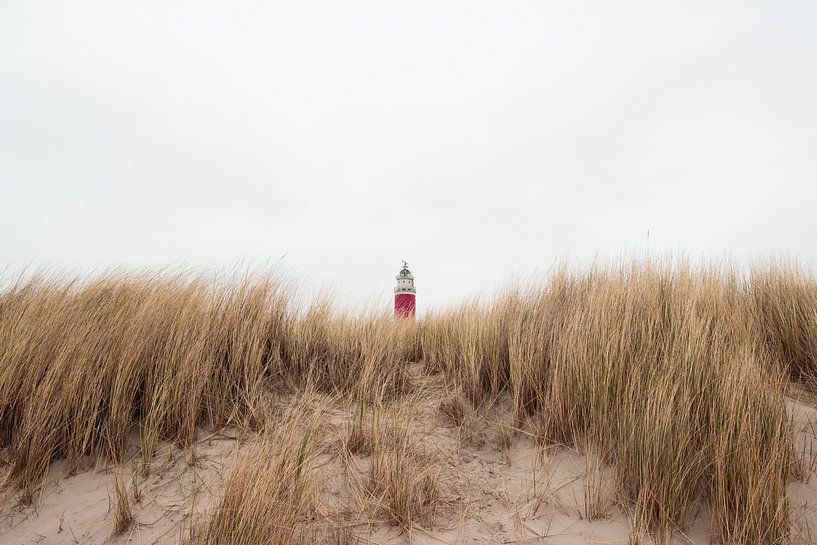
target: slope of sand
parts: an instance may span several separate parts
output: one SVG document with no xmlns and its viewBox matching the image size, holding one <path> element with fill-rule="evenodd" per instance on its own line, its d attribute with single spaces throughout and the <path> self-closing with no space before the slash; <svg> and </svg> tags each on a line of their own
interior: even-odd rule
<svg viewBox="0 0 817 545">
<path fill-rule="evenodd" d="M 790 504 L 792 525 L 792 532 L 795 540 L 799 540 L 803 543 L 817 543 L 817 397 L 798 390 L 791 392 L 792 396 L 787 401 L 789 413 L 791 415 L 795 436 L 795 448 L 800 459 L 802 474 L 802 479 L 788 483 L 787 490 Z"/>
<path fill-rule="evenodd" d="M 144 543 L 177 543 L 189 533 L 191 518 L 206 511 L 220 496 L 220 490 L 229 471 L 237 441 L 227 431 L 201 439 L 193 449 L 181 450 L 169 444 L 162 445 L 152 463 L 150 474 L 144 478 L 135 458 L 132 464 L 120 469 L 103 464 L 66 476 L 64 462 L 57 462 L 52 465 L 42 491 L 31 506 L 22 506 L 12 497 L 6 498 L 0 511 L 0 544 L 11 544 Z M 113 524 L 113 505 L 116 500 L 115 485 L 115 471 L 128 488 L 131 505 L 136 522 L 124 535 L 111 539 Z"/>
<path fill-rule="evenodd" d="M 365 478 L 370 460 L 361 454 L 351 458 L 340 456 L 338 444 L 355 408 L 335 408 L 325 413 L 321 453 L 311 463 L 319 504 L 314 525 L 325 528 L 323 535 L 334 535 L 329 542 L 340 543 L 338 527 L 359 543 L 455 543 L 460 544 L 527 543 L 573 544 L 592 543 L 627 544 L 631 536 L 627 509 L 616 500 L 613 467 L 600 467 L 592 452 L 581 453 L 571 448 L 551 448 L 544 453 L 526 433 L 510 428 L 509 403 L 501 403 L 478 414 L 469 410 L 461 423 L 454 423 L 439 410 L 444 390 L 434 379 L 420 378 L 419 395 L 411 399 L 412 439 L 419 456 L 432 460 L 445 498 L 431 520 L 418 521 L 407 534 L 361 504 L 354 492 L 353 481 Z M 201 435 L 193 448 L 182 449 L 168 444 L 162 446 L 151 464 L 149 476 L 144 479 L 136 461 L 117 468 L 102 464 L 65 476 L 65 464 L 57 461 L 51 468 L 42 491 L 31 506 L 19 506 L 13 494 L 7 494 L 0 509 L 0 544 L 183 543 L 190 535 L 191 527 L 205 519 L 220 497 L 237 453 L 254 440 L 250 434 L 243 445 L 235 430 Z M 809 400 L 792 400 L 788 400 L 799 452 L 803 459 L 803 478 L 789 483 L 793 543 L 812 543 L 817 533 L 817 411 Z M 114 536 L 115 470 L 128 488 L 134 522 L 122 535 Z M 673 543 L 706 544 L 710 541 L 706 506 L 700 505 L 690 526 L 673 537 Z"/>
</svg>

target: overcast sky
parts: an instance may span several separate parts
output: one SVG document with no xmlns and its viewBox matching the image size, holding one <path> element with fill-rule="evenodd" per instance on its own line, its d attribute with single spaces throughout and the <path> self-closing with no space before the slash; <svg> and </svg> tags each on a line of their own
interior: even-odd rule
<svg viewBox="0 0 817 545">
<path fill-rule="evenodd" d="M 814 0 L 750 2 L 408 1 L 336 2 L 72 1 L 0 0 L 0 262 L 13 271 L 32 264 L 82 271 L 111 267 L 279 265 L 309 289 L 331 288 L 344 300 L 389 300 L 401 258 L 409 261 L 417 278 L 419 309 L 442 305 L 477 292 L 491 292 L 513 276 L 531 278 L 564 257 L 579 264 L 598 256 L 640 255 L 651 252 L 750 259 L 775 254 L 817 264 L 817 4 Z"/>
</svg>

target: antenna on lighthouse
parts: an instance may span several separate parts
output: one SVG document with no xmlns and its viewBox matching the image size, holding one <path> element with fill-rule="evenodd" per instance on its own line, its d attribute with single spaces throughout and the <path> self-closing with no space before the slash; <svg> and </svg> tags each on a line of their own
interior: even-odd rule
<svg viewBox="0 0 817 545">
<path fill-rule="evenodd" d="M 397 282 L 394 291 L 395 295 L 394 300 L 394 314 L 395 318 L 405 318 L 414 320 L 416 309 L 416 290 L 414 284 L 414 278 L 410 270 L 406 261 L 402 260 L 403 266 L 396 278 Z"/>
</svg>

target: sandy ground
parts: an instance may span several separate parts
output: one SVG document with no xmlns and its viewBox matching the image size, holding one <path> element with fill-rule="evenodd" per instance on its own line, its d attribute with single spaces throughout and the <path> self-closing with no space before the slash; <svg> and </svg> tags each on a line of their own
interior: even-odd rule
<svg viewBox="0 0 817 545">
<path fill-rule="evenodd" d="M 790 504 L 792 524 L 792 531 L 796 539 L 800 539 L 802 543 L 817 543 L 817 397 L 797 390 L 791 392 L 792 397 L 788 401 L 788 409 L 792 419 L 795 435 L 795 447 L 798 453 L 802 467 L 802 479 L 788 483 L 787 490 Z"/>
<path fill-rule="evenodd" d="M 358 543 L 476 544 L 515 543 L 586 544 L 628 544 L 631 533 L 627 511 L 616 502 L 612 467 L 601 467 L 591 453 L 581 453 L 571 448 L 551 448 L 544 454 L 525 433 L 511 430 L 508 408 L 500 404 L 479 417 L 469 410 L 460 426 L 448 420 L 438 409 L 443 390 L 429 379 L 412 402 L 412 438 L 417 451 L 435 463 L 445 499 L 432 521 L 420 521 L 408 534 L 355 503 L 351 482 L 366 474 L 369 462 L 366 456 L 340 457 L 337 445 L 353 410 L 334 409 L 325 415 L 326 429 L 336 431 L 337 438 L 327 435 L 323 449 L 311 464 L 319 503 L 318 512 L 356 537 Z M 143 479 L 134 462 L 119 468 L 101 464 L 68 476 L 61 461 L 52 466 L 43 491 L 32 506 L 20 506 L 13 496 L 6 497 L 0 509 L 0 544 L 137 544 L 184 543 L 196 523 L 204 520 L 219 498 L 237 453 L 253 440 L 241 443 L 234 429 L 212 434 L 202 432 L 194 448 L 182 450 L 172 445 L 163 445 L 153 462 L 149 476 Z M 788 404 L 795 428 L 797 448 L 803 459 L 803 479 L 792 481 L 788 487 L 793 527 L 792 543 L 817 543 L 817 413 L 812 400 L 794 393 Z M 113 536 L 116 470 L 129 489 L 135 522 L 123 535 Z M 709 544 L 708 511 L 702 504 L 688 529 L 674 536 L 673 543 Z"/>
<path fill-rule="evenodd" d="M 193 449 L 182 450 L 171 445 L 162 445 L 151 465 L 151 473 L 144 479 L 136 462 L 117 468 L 107 465 L 100 465 L 72 475 L 65 475 L 65 462 L 57 462 L 52 465 L 43 490 L 31 506 L 22 506 L 12 497 L 6 498 L 0 511 L 0 544 L 19 544 L 178 543 L 189 535 L 191 520 L 204 513 L 220 496 L 221 488 L 229 472 L 237 442 L 227 431 L 201 439 Z M 123 535 L 112 539 L 116 471 L 128 488 L 136 523 Z"/>
</svg>

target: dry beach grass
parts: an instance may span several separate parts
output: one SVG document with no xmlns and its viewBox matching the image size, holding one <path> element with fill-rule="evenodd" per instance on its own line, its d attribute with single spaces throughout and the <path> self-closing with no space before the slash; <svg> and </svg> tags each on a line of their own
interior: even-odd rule
<svg viewBox="0 0 817 545">
<path fill-rule="evenodd" d="M 576 514 L 581 519 L 627 518 L 629 542 L 669 541 L 689 533 L 706 511 L 707 538 L 718 543 L 783 543 L 809 540 L 815 504 L 801 512 L 788 495 L 792 482 L 807 482 L 816 466 L 790 411 L 792 390 L 817 393 L 817 281 L 802 270 L 783 264 L 760 267 L 747 278 L 725 268 L 693 269 L 683 264 L 633 263 L 578 271 L 557 268 L 545 285 L 513 286 L 486 303 L 476 301 L 405 324 L 382 315 L 343 313 L 324 300 L 302 308 L 293 289 L 273 276 L 253 276 L 229 280 L 179 274 L 138 275 L 114 273 L 86 280 L 31 275 L 8 283 L 0 295 L 0 446 L 3 450 L 5 504 L 37 504 L 48 499 L 46 480 L 53 462 L 64 463 L 67 475 L 87 470 L 88 460 L 105 460 L 120 467 L 137 460 L 133 480 L 117 477 L 112 539 L 126 539 L 136 486 L 156 470 L 158 452 L 170 443 L 192 453 L 203 430 L 234 429 L 240 438 L 235 466 L 203 512 L 191 515 L 176 541 L 203 543 L 288 543 L 381 541 L 386 526 L 411 537 L 436 525 L 451 529 L 469 516 L 474 500 L 464 485 L 482 465 L 465 467 L 468 455 L 496 451 L 510 470 L 530 441 L 531 461 L 560 459 L 567 450 L 580 453 L 584 488 L 578 495 Z M 536 509 L 516 526 L 522 535 L 540 518 L 539 504 L 566 511 L 558 484 L 516 491 Z M 521 507 L 502 499 L 518 519 Z"/>
</svg>

